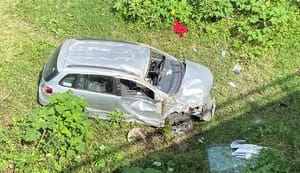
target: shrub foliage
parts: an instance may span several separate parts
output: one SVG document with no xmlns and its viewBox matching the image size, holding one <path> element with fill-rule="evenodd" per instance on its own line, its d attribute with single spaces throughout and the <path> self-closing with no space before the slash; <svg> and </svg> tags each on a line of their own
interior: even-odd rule
<svg viewBox="0 0 300 173">
<path fill-rule="evenodd" d="M 189 19 L 192 12 L 192 8 L 186 0 L 181 1 L 175 0 L 164 1 L 154 0 L 131 0 L 127 1 L 121 0 L 116 0 L 113 5 L 113 9 L 122 15 L 125 19 L 129 21 L 140 22 L 149 26 L 156 26 L 162 23 L 171 23 L 175 17 L 187 23 L 189 22 Z"/>
<path fill-rule="evenodd" d="M 39 107 L 27 116 L 28 117 L 19 118 L 14 125 L 15 128 L 12 134 L 15 138 L 21 138 L 22 147 L 27 148 L 31 148 L 22 153 L 18 154 L 18 150 L 15 146 L 11 146 L 10 150 L 11 150 L 10 154 L 3 154 L 2 157 L 11 160 L 14 170 L 34 172 L 34 170 L 44 170 L 61 171 L 67 167 L 67 166 L 77 162 L 81 162 L 83 156 L 87 149 L 87 145 L 91 142 L 94 137 L 93 131 L 90 129 L 91 122 L 84 111 L 84 107 L 88 105 L 84 100 L 73 95 L 71 91 L 57 94 L 50 98 L 49 97 L 50 104 L 45 107 Z M 8 164 L 4 158 L 0 163 L 3 169 L 7 168 Z M 38 164 L 42 162 L 47 164 L 47 166 Z M 11 140 L 7 140 L 7 142 L 11 142 Z"/>
<path fill-rule="evenodd" d="M 235 36 L 240 38 L 241 42 L 250 42 L 256 44 L 265 44 L 272 40 L 277 34 L 284 34 L 284 30 L 282 26 L 287 24 L 289 18 L 296 14 L 293 12 L 298 10 L 299 0 L 290 1 L 284 0 L 275 1 L 271 0 L 260 1 L 248 0 L 186 0 L 172 0 L 168 1 L 148 0 L 115 0 L 114 3 L 113 9 L 120 14 L 125 20 L 137 22 L 151 26 L 157 26 L 164 22 L 168 24 L 175 19 L 178 19 L 182 22 L 192 27 L 202 26 L 202 23 L 210 24 L 224 20 L 228 21 L 231 36 Z"/>
<path fill-rule="evenodd" d="M 88 105 L 84 100 L 73 95 L 71 91 L 57 94 L 49 99 L 50 103 L 49 106 L 40 108 L 35 112 L 28 116 L 26 131 L 24 138 L 25 141 L 30 142 L 37 142 L 36 147 L 39 151 L 43 152 L 50 161 L 54 163 L 55 168 L 60 171 L 63 166 L 69 161 L 74 160 L 78 162 L 81 160 L 80 154 L 85 152 L 86 150 L 87 141 L 93 139 L 93 134 L 90 128 L 90 121 L 84 111 L 84 107 Z"/>
</svg>

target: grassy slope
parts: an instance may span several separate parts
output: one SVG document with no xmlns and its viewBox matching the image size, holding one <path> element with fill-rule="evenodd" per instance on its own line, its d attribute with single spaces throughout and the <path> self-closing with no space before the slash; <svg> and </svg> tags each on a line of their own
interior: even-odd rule
<svg viewBox="0 0 300 173">
<path fill-rule="evenodd" d="M 111 144 L 118 152 L 122 151 L 127 153 L 122 165 L 151 165 L 151 161 L 160 159 L 164 162 L 170 160 L 176 163 L 176 171 L 188 170 L 188 172 L 208 172 L 206 152 L 206 145 L 228 143 L 237 139 L 245 139 L 249 142 L 266 146 L 271 146 L 283 150 L 288 157 L 289 163 L 292 168 L 293 172 L 300 172 L 300 145 L 299 116 L 300 112 L 299 85 L 300 78 L 294 74 L 299 66 L 300 59 L 299 30 L 287 38 L 283 38 L 282 42 L 292 42 L 279 49 L 268 51 L 265 56 L 260 58 L 254 58 L 248 57 L 248 65 L 244 66 L 242 74 L 236 75 L 231 72 L 232 67 L 241 58 L 228 48 L 230 40 L 223 38 L 221 29 L 215 34 L 207 34 L 200 31 L 191 30 L 186 36 L 180 39 L 172 31 L 170 26 L 155 30 L 147 30 L 124 22 L 109 12 L 110 1 L 97 2 L 93 1 L 57 1 L 56 3 L 47 1 L 13 1 L 5 0 L 0 2 L 0 39 L 1 43 L 0 52 L 0 101 L 9 94 L 8 98 L 3 101 L 0 105 L 1 124 L 7 124 L 13 117 L 24 114 L 37 105 L 36 100 L 37 78 L 44 61 L 53 48 L 66 38 L 81 37 L 120 39 L 142 42 L 166 51 L 173 55 L 186 58 L 206 65 L 210 67 L 215 77 L 215 84 L 213 94 L 218 102 L 218 110 L 213 121 L 206 123 L 196 122 L 196 132 L 184 141 L 168 144 L 154 140 L 151 146 L 142 145 L 134 146 L 127 145 L 124 137 L 126 132 L 113 132 L 101 134 L 101 127 L 99 137 L 104 144 Z M 290 107 L 278 107 L 281 101 L 285 102 L 290 99 L 294 100 Z M 111 164 L 106 168 L 107 172 L 119 167 L 120 165 Z M 230 80 L 239 86 L 235 89 L 227 85 Z M 221 58 L 220 51 L 227 48 L 228 54 Z M 204 137 L 204 144 L 198 141 Z M 192 48 L 198 48 L 197 52 L 192 51 Z"/>
</svg>

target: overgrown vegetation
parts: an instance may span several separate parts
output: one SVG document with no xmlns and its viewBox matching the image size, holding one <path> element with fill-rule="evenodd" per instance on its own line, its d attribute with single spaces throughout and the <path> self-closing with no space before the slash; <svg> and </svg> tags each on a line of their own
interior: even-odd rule
<svg viewBox="0 0 300 173">
<path fill-rule="evenodd" d="M 0 167 L 3 171 L 10 167 L 12 169 L 18 172 L 65 172 L 75 165 L 89 159 L 88 157 L 94 157 L 93 164 L 98 171 L 103 170 L 110 170 L 105 167 L 111 164 L 121 163 L 124 156 L 124 151 L 115 152 L 112 146 L 106 146 L 95 142 L 94 131 L 92 129 L 92 120 L 88 119 L 87 113 L 83 109 L 88 105 L 83 99 L 73 95 L 71 91 L 57 94 L 49 99 L 50 103 L 45 107 L 38 107 L 32 111 L 29 115 L 20 117 L 11 125 L 12 131 L 5 129 L 0 132 L 3 146 L 1 150 L 10 152 L 1 152 Z M 111 121 L 112 125 L 119 125 L 121 119 L 116 117 L 122 116 L 120 112 L 115 112 Z M 101 130 L 105 129 L 102 126 Z"/>
<path fill-rule="evenodd" d="M 25 134 L 23 138 L 25 142 L 35 143 L 35 149 L 44 154 L 52 167 L 57 171 L 61 171 L 65 166 L 70 164 L 74 161 L 79 162 L 82 160 L 81 155 L 86 152 L 87 144 L 93 140 L 93 131 L 90 130 L 91 123 L 84 111 L 84 109 L 87 105 L 84 100 L 73 96 L 71 91 L 62 94 L 58 94 L 49 99 L 50 103 L 47 107 L 38 108 L 37 111 L 29 115 L 24 125 L 25 127 Z"/>
<path fill-rule="evenodd" d="M 72 165 L 73 162 L 81 162 L 88 145 L 93 141 L 94 137 L 93 131 L 90 130 L 91 122 L 87 117 L 83 110 L 87 103 L 83 100 L 72 95 L 72 92 L 69 91 L 62 94 L 57 94 L 49 99 L 50 103 L 48 107 L 38 107 L 31 113 L 25 117 L 18 118 L 16 123 L 11 127 L 15 130 L 8 135 L 17 135 L 13 138 L 19 137 L 23 148 L 27 148 L 24 155 L 22 151 L 18 154 L 14 153 L 18 151 L 13 151 L 14 155 L 2 153 L 1 162 L 4 168 L 10 161 L 16 171 L 24 172 L 29 172 L 41 170 L 56 171 L 61 171 L 68 165 Z M 4 142 L 8 142 L 11 141 L 4 137 Z M 17 150 L 16 146 L 8 149 Z"/>
<path fill-rule="evenodd" d="M 113 8 L 127 21 L 136 21 L 148 25 L 148 26 L 161 25 L 162 23 L 171 24 L 174 19 L 177 19 L 193 28 L 199 28 L 196 26 L 204 26 L 203 23 L 216 23 L 222 20 L 228 24 L 227 28 L 223 28 L 229 33 L 226 37 L 237 37 L 239 41 L 243 43 L 250 42 L 256 44 L 260 43 L 266 46 L 274 44 L 273 39 L 277 34 L 282 34 L 286 33 L 284 25 L 288 23 L 288 19 L 294 15 L 296 15 L 297 8 L 296 1 L 274 1 L 270 0 L 264 1 L 242 0 L 233 1 L 229 0 L 215 0 L 211 1 L 195 0 L 190 1 L 184 0 L 158 1 L 146 0 L 147 1 L 137 0 L 130 0 L 126 1 L 120 0 L 115 0 Z"/>
<path fill-rule="evenodd" d="M 175 18 L 175 16 L 181 20 L 185 22 L 189 22 L 189 18 L 192 11 L 192 7 L 185 1 L 179 1 L 175 0 L 167 1 L 163 1 L 141 0 L 136 0 L 128 1 L 118 0 L 114 2 L 113 8 L 121 14 L 126 20 L 134 22 L 135 21 L 140 22 L 147 25 L 151 27 L 160 25 L 163 23 L 171 24 Z"/>
<path fill-rule="evenodd" d="M 229 143 L 237 139 L 244 139 L 248 142 L 281 150 L 261 155 L 263 159 L 257 170 L 265 169 L 272 172 L 280 172 L 278 165 L 292 172 L 300 172 L 300 132 L 299 128 L 300 100 L 299 82 L 300 56 L 300 35 L 299 0 L 261 1 L 244 0 L 232 1 L 227 0 L 213 1 L 180 1 L 176 0 L 164 1 L 117 0 L 113 2 L 108 0 L 98 1 L 94 0 L 84 1 L 45 1 L 2 0 L 0 4 L 0 38 L 1 42 L 0 53 L 0 115 L 1 119 L 0 138 L 0 170 L 4 172 L 55 172 L 60 170 L 64 172 L 120 172 L 135 169 L 142 171 L 183 172 L 208 172 L 206 145 Z M 212 121 L 207 123 L 195 121 L 194 126 L 195 130 L 187 136 L 166 141 L 161 136 L 153 134 L 147 142 L 130 146 L 126 140 L 126 135 L 132 126 L 123 124 L 122 112 L 112 113 L 112 121 L 90 120 L 84 118 L 84 113 L 80 111 L 85 104 L 79 100 L 71 101 L 72 96 L 56 96 L 62 102 L 56 102 L 48 107 L 40 107 L 37 103 L 36 96 L 38 76 L 44 62 L 52 49 L 69 37 L 117 39 L 142 42 L 166 51 L 179 58 L 185 58 L 208 66 L 214 74 L 214 89 L 212 95 L 217 99 L 217 111 Z M 175 18 L 189 27 L 190 31 L 181 38 L 171 31 L 172 23 Z M 242 68 L 241 74 L 235 74 L 230 70 L 238 62 Z M 238 87 L 233 89 L 227 84 L 232 80 Z M 169 135 L 169 129 L 165 128 L 165 135 Z M 286 160 L 282 159 L 284 154 Z"/>
</svg>

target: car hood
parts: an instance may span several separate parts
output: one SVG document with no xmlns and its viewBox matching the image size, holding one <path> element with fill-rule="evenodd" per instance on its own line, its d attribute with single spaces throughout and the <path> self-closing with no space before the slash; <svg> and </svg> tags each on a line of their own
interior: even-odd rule
<svg viewBox="0 0 300 173">
<path fill-rule="evenodd" d="M 175 96 L 176 101 L 190 107 L 196 107 L 205 103 L 209 97 L 212 86 L 213 80 L 213 76 L 210 70 L 206 67 L 200 64 L 195 63 L 190 61 L 186 61 L 186 71 L 180 87 Z"/>
<path fill-rule="evenodd" d="M 210 70 L 205 66 L 190 61 L 186 61 L 186 70 L 180 87 L 177 92 L 174 96 L 167 98 L 165 106 L 164 117 L 165 117 L 174 112 L 189 112 L 190 108 L 194 108 L 198 107 L 201 108 L 205 104 L 209 97 L 213 82 L 213 76 Z"/>
</svg>

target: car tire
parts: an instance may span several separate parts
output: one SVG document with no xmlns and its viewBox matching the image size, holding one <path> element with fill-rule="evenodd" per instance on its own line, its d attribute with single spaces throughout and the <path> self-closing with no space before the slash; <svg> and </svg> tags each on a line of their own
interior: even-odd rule
<svg viewBox="0 0 300 173">
<path fill-rule="evenodd" d="M 201 115 L 200 120 L 206 121 L 210 121 L 212 118 L 214 114 L 216 106 L 216 103 L 215 99 L 211 99 L 210 95 L 209 98 L 205 105 L 203 106 L 202 111 L 202 117 Z"/>
</svg>

